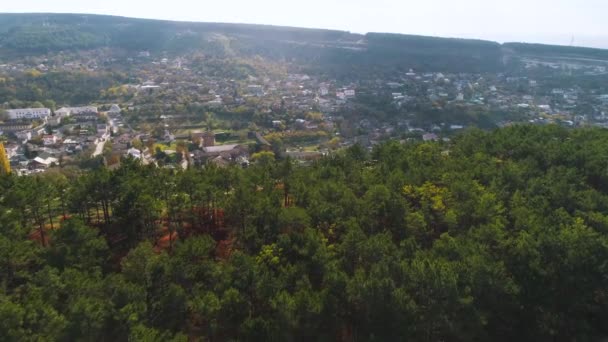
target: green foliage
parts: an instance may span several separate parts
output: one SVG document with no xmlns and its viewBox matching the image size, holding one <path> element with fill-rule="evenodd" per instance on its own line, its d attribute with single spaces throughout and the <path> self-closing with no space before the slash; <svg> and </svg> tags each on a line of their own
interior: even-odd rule
<svg viewBox="0 0 608 342">
<path fill-rule="evenodd" d="M 0 176 L 0 336 L 9 341 L 34 340 L 287 340 L 291 341 L 376 340 L 468 341 L 599 340 L 607 336 L 608 189 L 608 131 L 593 129 L 566 130 L 558 127 L 516 126 L 489 132 L 471 130 L 456 137 L 449 143 L 384 143 L 369 154 L 358 145 L 305 166 L 268 158 L 247 168 L 210 168 L 181 171 L 165 170 L 127 160 L 114 172 L 101 168 L 86 173 L 32 177 Z M 162 243 L 169 232 L 177 233 L 169 245 Z M 56 220 L 65 209 L 67 220 Z"/>
</svg>

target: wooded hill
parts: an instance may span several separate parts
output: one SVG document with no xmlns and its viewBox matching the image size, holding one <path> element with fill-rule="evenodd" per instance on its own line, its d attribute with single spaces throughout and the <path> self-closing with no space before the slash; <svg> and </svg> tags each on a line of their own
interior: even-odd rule
<svg viewBox="0 0 608 342">
<path fill-rule="evenodd" d="M 256 25 L 164 21 L 97 15 L 69 14 L 0 14 L 0 52 L 9 55 L 29 55 L 64 50 L 89 49 L 103 47 L 118 48 L 137 51 L 144 50 L 156 53 L 163 51 L 173 54 L 181 54 L 193 51 L 200 51 L 213 56 L 227 57 L 234 56 L 247 57 L 258 55 L 272 59 L 297 62 L 313 71 L 343 73 L 363 72 L 368 73 L 388 73 L 398 69 L 406 70 L 412 68 L 421 71 L 470 72 L 497 72 L 503 69 L 503 55 L 506 46 L 510 56 L 514 52 L 523 55 L 542 52 L 544 56 L 571 56 L 608 59 L 608 53 L 603 50 L 582 48 L 510 43 L 503 46 L 495 42 L 478 40 L 442 38 L 380 33 L 356 34 L 344 31 Z"/>
</svg>

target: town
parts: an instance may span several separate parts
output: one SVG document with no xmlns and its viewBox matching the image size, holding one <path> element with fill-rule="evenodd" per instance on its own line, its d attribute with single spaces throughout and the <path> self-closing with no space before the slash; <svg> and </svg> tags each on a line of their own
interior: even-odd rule
<svg viewBox="0 0 608 342">
<path fill-rule="evenodd" d="M 5 87 L 0 118 L 0 133 L 12 170 L 21 175 L 41 172 L 54 167 L 72 167 L 85 168 L 102 164 L 111 168 L 119 166 L 122 158 L 128 157 L 161 167 L 185 169 L 212 163 L 220 167 L 235 164 L 245 167 L 260 157 L 260 152 L 268 152 L 279 158 L 288 157 L 306 163 L 345 147 L 357 144 L 369 149 L 385 140 L 414 141 L 449 141 L 454 134 L 471 127 L 490 128 L 522 123 L 537 124 L 556 124 L 570 127 L 593 126 L 608 127 L 608 92 L 589 81 L 607 74 L 608 63 L 601 61 L 549 61 L 526 57 L 510 73 L 486 74 L 402 71 L 383 78 L 339 79 L 302 73 L 289 63 L 272 63 L 263 60 L 219 62 L 196 54 L 169 58 L 166 53 L 155 56 L 148 51 L 115 53 L 100 50 L 70 54 L 50 54 L 17 62 L 4 61 L 0 65 L 0 88 Z M 44 78 L 67 73 L 86 79 L 96 75 L 106 75 L 121 69 L 122 75 L 90 86 L 89 90 L 65 89 L 66 92 L 91 91 L 93 96 L 82 96 L 87 102 L 65 103 L 33 96 L 28 101 L 9 99 L 10 82 L 24 79 L 29 85 L 49 81 Z M 110 86 L 99 89 L 104 82 Z"/>
</svg>

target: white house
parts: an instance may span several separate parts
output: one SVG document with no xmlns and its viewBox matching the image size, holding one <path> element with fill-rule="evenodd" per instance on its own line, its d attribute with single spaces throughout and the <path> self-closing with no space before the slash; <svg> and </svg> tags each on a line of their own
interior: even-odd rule
<svg viewBox="0 0 608 342">
<path fill-rule="evenodd" d="M 34 161 L 34 165 L 38 167 L 46 168 L 50 167 L 53 163 L 58 163 L 58 159 L 50 156 L 43 155 L 37 157 L 32 161 Z"/>
<path fill-rule="evenodd" d="M 439 140 L 438 136 L 436 134 L 432 133 L 426 133 L 428 134 L 424 134 L 422 138 L 423 138 L 423 141 L 435 141 Z"/>
<path fill-rule="evenodd" d="M 20 142 L 24 143 L 32 139 L 32 133 L 30 130 L 26 130 L 24 131 L 16 132 L 15 135 Z"/>
<path fill-rule="evenodd" d="M 19 119 L 45 119 L 51 115 L 51 110 L 47 108 L 25 108 L 21 109 L 10 109 L 6 111 L 10 119 L 14 120 Z"/>
<path fill-rule="evenodd" d="M 68 117 L 71 113 L 71 112 L 70 108 L 66 107 L 63 107 L 55 111 L 55 115 L 59 117 Z"/>
<path fill-rule="evenodd" d="M 130 156 L 134 158 L 135 159 L 140 159 L 142 158 L 142 154 L 140 150 L 134 148 L 130 148 L 127 152 L 127 156 Z"/>
<path fill-rule="evenodd" d="M 94 114 L 98 114 L 98 108 L 94 106 L 85 106 L 83 107 L 71 107 L 70 109 L 71 115 L 83 115 Z"/>
<path fill-rule="evenodd" d="M 120 114 L 121 112 L 121 111 L 120 107 L 116 104 L 112 104 L 109 111 L 107 112 L 110 114 Z"/>
<path fill-rule="evenodd" d="M 19 148 L 19 146 L 17 145 L 12 144 L 10 145 L 5 146 L 5 149 L 7 157 L 10 158 L 14 157 L 16 155 Z"/>
<path fill-rule="evenodd" d="M 57 143 L 57 137 L 54 135 L 45 135 L 42 137 L 43 143 L 45 146 L 54 145 Z"/>
</svg>

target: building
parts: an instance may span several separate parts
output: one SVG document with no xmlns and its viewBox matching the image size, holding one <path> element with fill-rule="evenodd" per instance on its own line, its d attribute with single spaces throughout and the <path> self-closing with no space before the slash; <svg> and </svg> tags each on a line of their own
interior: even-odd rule
<svg viewBox="0 0 608 342">
<path fill-rule="evenodd" d="M 25 143 L 28 141 L 32 139 L 32 132 L 29 130 L 23 130 L 25 131 L 20 131 L 15 133 L 15 135 L 20 142 Z"/>
<path fill-rule="evenodd" d="M 345 97 L 350 98 L 354 98 L 356 94 L 355 90 L 351 89 L 347 89 L 343 91 L 345 92 L 344 93 Z"/>
<path fill-rule="evenodd" d="M 56 116 L 66 117 L 69 116 L 75 117 L 74 118 L 79 121 L 87 121 L 96 120 L 98 115 L 98 108 L 94 106 L 85 106 L 83 107 L 63 107 L 55 112 Z"/>
<path fill-rule="evenodd" d="M 246 146 L 241 145 L 237 144 L 231 144 L 229 145 L 223 145 L 204 147 L 202 149 L 205 157 L 209 158 L 212 157 L 216 157 L 220 155 L 224 156 L 227 159 L 231 159 L 233 160 L 240 156 L 246 155 L 248 150 Z"/>
<path fill-rule="evenodd" d="M 206 131 L 202 136 L 202 146 L 205 147 L 210 147 L 215 146 L 215 135 L 214 133 L 210 131 Z"/>
<path fill-rule="evenodd" d="M 438 141 L 439 139 L 437 135 L 433 133 L 427 133 L 422 136 L 424 142 L 425 141 Z"/>
<path fill-rule="evenodd" d="M 98 124 L 97 127 L 97 133 L 100 135 L 105 135 L 109 133 L 109 129 L 107 125 L 105 124 Z"/>
<path fill-rule="evenodd" d="M 175 135 L 170 132 L 171 131 L 165 130 L 164 132 L 163 139 L 165 142 L 170 143 L 176 140 Z"/>
<path fill-rule="evenodd" d="M 127 150 L 126 155 L 131 157 L 135 159 L 140 159 L 142 158 L 142 154 L 141 151 L 135 148 L 129 148 L 131 149 Z"/>
<path fill-rule="evenodd" d="M 202 143 L 202 139 L 204 134 L 205 133 L 199 130 L 195 130 L 191 132 L 191 141 L 194 143 L 199 144 L 197 143 Z"/>
<path fill-rule="evenodd" d="M 55 116 L 60 117 L 68 117 L 71 113 L 71 111 L 69 107 L 63 107 L 55 111 Z"/>
<path fill-rule="evenodd" d="M 44 135 L 42 138 L 43 143 L 45 146 L 54 145 L 57 143 L 57 137 L 54 135 Z"/>
<path fill-rule="evenodd" d="M 62 116 L 56 114 L 55 116 L 50 116 L 47 120 L 48 125 L 53 126 L 60 126 L 61 124 Z"/>
<path fill-rule="evenodd" d="M 108 112 L 108 114 L 112 114 L 117 115 L 121 113 L 121 111 L 120 107 L 116 104 L 112 104 Z"/>
<path fill-rule="evenodd" d="M 27 130 L 32 128 L 32 124 L 30 123 L 21 123 L 15 122 L 13 123 L 7 123 L 0 125 L 0 130 L 1 130 L 6 133 Z"/>
<path fill-rule="evenodd" d="M 20 148 L 19 145 L 11 144 L 7 145 L 5 147 L 6 154 L 9 159 L 12 158 L 17 155 Z"/>
<path fill-rule="evenodd" d="M 32 164 L 33 164 L 35 168 L 44 168 L 44 169 L 49 167 L 53 164 L 57 164 L 58 163 L 58 159 L 53 157 L 46 153 L 42 153 L 37 157 L 33 160 Z"/>
<path fill-rule="evenodd" d="M 10 109 L 6 111 L 8 115 L 9 119 L 14 120 L 27 119 L 25 120 L 41 119 L 46 120 L 51 114 L 51 110 L 47 108 L 24 108 L 22 109 Z"/>
</svg>

